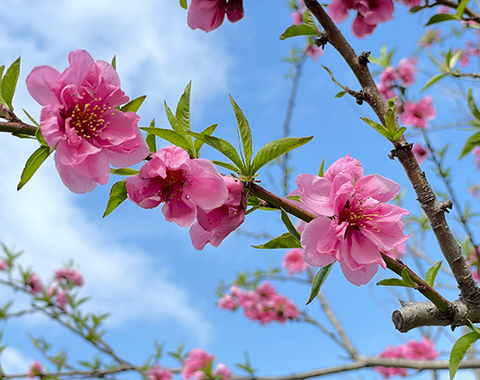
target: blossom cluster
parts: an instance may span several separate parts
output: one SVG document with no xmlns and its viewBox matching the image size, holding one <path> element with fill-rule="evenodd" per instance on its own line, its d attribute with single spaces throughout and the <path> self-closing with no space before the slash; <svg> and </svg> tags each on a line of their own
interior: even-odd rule
<svg viewBox="0 0 480 380">
<path fill-rule="evenodd" d="M 417 71 L 416 66 L 416 60 L 403 58 L 399 62 L 397 68 L 390 66 L 385 67 L 380 75 L 380 82 L 377 86 L 383 98 L 387 100 L 396 96 L 393 88 L 400 87 L 406 88 L 415 83 L 415 75 Z"/>
<path fill-rule="evenodd" d="M 214 378 L 222 380 L 230 380 L 232 375 L 231 370 L 223 363 L 218 363 L 217 367 L 212 372 L 212 365 L 215 357 L 202 349 L 196 348 L 191 350 L 187 357 L 183 360 L 183 367 L 181 372 L 184 380 L 187 380 L 191 378 L 194 380 L 204 380 Z M 151 379 L 154 380 L 170 380 L 168 379 Z"/>
<path fill-rule="evenodd" d="M 386 358 L 402 358 L 412 360 L 433 360 L 438 357 L 439 353 L 435 350 L 433 341 L 423 336 L 420 341 L 409 340 L 408 343 L 398 346 L 387 346 L 387 348 L 379 354 L 379 357 Z M 391 376 L 398 375 L 403 377 L 407 376 L 406 368 L 382 367 L 374 367 L 374 370 L 378 371 L 386 380 Z"/>
<path fill-rule="evenodd" d="M 230 310 L 235 310 L 241 306 L 244 310 L 245 317 L 255 321 L 259 321 L 263 325 L 275 321 L 283 323 L 290 319 L 296 319 L 299 315 L 299 311 L 293 302 L 286 297 L 278 294 L 274 286 L 267 281 L 265 281 L 253 290 L 249 291 L 244 290 L 234 284 L 230 290 L 230 294 L 226 294 L 219 300 L 218 305 L 221 309 Z"/>
<path fill-rule="evenodd" d="M 323 267 L 338 260 L 345 276 L 349 281 L 358 286 L 367 283 L 374 275 L 380 266 L 386 269 L 386 265 L 379 252 L 389 252 L 408 240 L 409 236 L 403 234 L 404 227 L 401 221 L 402 215 L 409 215 L 408 211 L 398 206 L 385 203 L 398 195 L 400 187 L 397 183 L 376 174 L 364 176 L 361 163 L 348 155 L 338 160 L 325 172 L 324 177 L 307 174 L 300 174 L 295 181 L 298 188 L 292 192 L 290 196 L 300 196 L 301 207 L 303 207 L 318 217 L 307 224 L 301 236 L 301 244 L 304 249 L 304 260 L 312 266 Z"/>
</svg>

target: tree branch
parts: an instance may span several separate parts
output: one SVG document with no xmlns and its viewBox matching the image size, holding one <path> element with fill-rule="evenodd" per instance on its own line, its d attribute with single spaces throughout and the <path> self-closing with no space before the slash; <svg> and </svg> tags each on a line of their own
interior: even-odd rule
<svg viewBox="0 0 480 380">
<path fill-rule="evenodd" d="M 32 136 L 36 136 L 35 135 L 37 128 L 38 127 L 31 125 L 27 124 L 20 121 L 21 122 L 0 122 L 0 132 L 5 132 L 17 134 L 23 134 Z"/>
</svg>

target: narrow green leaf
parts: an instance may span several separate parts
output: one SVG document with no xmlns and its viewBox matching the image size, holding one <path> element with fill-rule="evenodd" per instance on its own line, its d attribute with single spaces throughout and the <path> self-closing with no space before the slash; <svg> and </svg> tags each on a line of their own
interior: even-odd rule
<svg viewBox="0 0 480 380">
<path fill-rule="evenodd" d="M 385 114 L 385 120 L 386 128 L 389 132 L 389 136 L 393 136 L 396 132 L 395 125 L 395 112 L 390 109 L 389 108 Z"/>
<path fill-rule="evenodd" d="M 151 133 L 147 133 L 146 137 L 146 141 L 148 148 L 149 146 L 149 151 L 153 153 L 157 152 L 156 140 L 156 136 Z M 152 120 L 149 127 L 151 128 L 155 128 L 155 119 L 152 119 Z"/>
<path fill-rule="evenodd" d="M 235 165 L 228 163 L 227 163 L 220 161 L 215 160 L 211 160 L 212 163 L 216 165 L 227 169 L 230 170 L 235 173 L 239 173 L 241 171 Z"/>
<path fill-rule="evenodd" d="M 228 141 L 212 136 L 208 136 L 193 132 L 188 132 L 193 136 L 201 140 L 205 143 L 223 154 L 228 158 L 240 169 L 243 174 L 246 168 L 240 157 L 238 153 L 235 149 Z"/>
<path fill-rule="evenodd" d="M 126 112 L 130 111 L 133 112 L 137 112 L 140 107 L 144 101 L 146 97 L 146 95 L 144 95 L 130 101 L 120 108 L 120 109 L 122 112 Z"/>
<path fill-rule="evenodd" d="M 478 339 L 480 336 L 480 334 L 476 332 L 471 332 L 459 338 L 455 343 L 450 354 L 449 362 L 449 366 L 450 380 L 453 380 L 461 362 L 468 351 Z"/>
<path fill-rule="evenodd" d="M 187 85 L 178 103 L 175 114 L 176 118 L 182 127 L 186 131 L 191 131 L 190 122 L 190 102 L 191 84 L 191 80 Z"/>
<path fill-rule="evenodd" d="M 324 177 L 324 169 L 325 159 L 322 159 L 322 161 L 318 174 L 319 177 Z"/>
<path fill-rule="evenodd" d="M 183 9 L 187 9 L 187 0 L 180 0 L 180 5 Z"/>
<path fill-rule="evenodd" d="M 331 78 L 332 81 L 340 87 L 343 89 L 341 90 L 345 90 L 345 87 L 338 82 L 334 77 L 332 71 L 327 67 L 323 65 L 321 65 L 329 74 Z"/>
<path fill-rule="evenodd" d="M 446 73 L 438 73 L 430 78 L 425 84 L 421 91 L 422 92 L 447 75 Z"/>
<path fill-rule="evenodd" d="M 173 130 L 183 136 L 187 139 L 191 139 L 191 136 L 189 136 L 180 124 L 180 123 L 175 116 L 167 104 L 165 100 L 164 102 L 164 106 L 167 118 Z"/>
<path fill-rule="evenodd" d="M 391 136 L 388 130 L 382 125 L 373 121 L 374 120 L 369 119 L 365 117 L 361 117 L 359 118 L 370 126 L 376 131 L 385 137 L 390 140 L 391 138 Z"/>
<path fill-rule="evenodd" d="M 38 141 L 39 141 L 42 146 L 49 146 L 44 139 L 43 135 L 40 128 L 37 128 L 36 133 L 35 131 L 35 136 Z"/>
<path fill-rule="evenodd" d="M 155 128 L 149 128 L 145 127 L 141 129 L 156 136 L 160 137 L 171 143 L 184 149 L 188 152 L 191 157 L 195 156 L 194 155 L 191 149 L 191 145 L 189 141 L 184 137 L 175 131 L 169 129 Z"/>
<path fill-rule="evenodd" d="M 396 100 L 399 98 L 396 96 L 392 98 L 389 98 L 387 101 L 387 106 L 389 110 L 395 111 L 396 109 Z"/>
<path fill-rule="evenodd" d="M 318 34 L 317 30 L 307 25 L 292 25 L 286 29 L 284 33 L 279 36 L 280 40 L 284 40 L 288 38 L 299 36 L 318 36 Z"/>
<path fill-rule="evenodd" d="M 203 141 L 199 139 L 195 139 L 194 146 L 197 158 L 200 157 L 200 150 L 204 143 Z M 201 133 L 202 135 L 206 135 L 210 136 L 215 130 L 218 125 L 219 124 L 214 124 L 204 129 Z"/>
<path fill-rule="evenodd" d="M 124 176 L 130 176 L 138 174 L 139 172 L 138 170 L 130 168 L 111 168 L 110 171 L 111 174 L 119 175 Z"/>
<path fill-rule="evenodd" d="M 16 189 L 19 190 L 28 182 L 38 169 L 51 153 L 49 146 L 42 146 L 36 150 L 28 159 L 22 172 L 20 181 Z"/>
<path fill-rule="evenodd" d="M 473 98 L 472 89 L 470 87 L 467 95 L 467 101 L 470 111 L 475 118 L 475 119 L 480 120 L 480 112 L 477 107 Z"/>
<path fill-rule="evenodd" d="M 463 13 L 464 13 L 466 7 L 470 0 L 462 0 L 458 6 L 457 9 L 456 14 L 457 18 L 462 18 Z"/>
<path fill-rule="evenodd" d="M 103 215 L 103 218 L 107 216 L 125 200 L 127 199 L 126 179 L 121 181 L 117 182 L 113 185 L 111 189 L 109 198 L 106 209 Z"/>
<path fill-rule="evenodd" d="M 408 283 L 410 285 L 414 286 L 415 284 L 413 280 L 411 278 L 409 274 L 407 269 L 405 267 L 401 272 L 401 276 L 404 282 Z"/>
<path fill-rule="evenodd" d="M 434 286 L 434 282 L 440 268 L 442 264 L 442 261 L 439 261 L 430 268 L 428 270 L 426 274 L 425 281 L 428 284 L 432 287 Z"/>
<path fill-rule="evenodd" d="M 341 98 L 346 94 L 348 93 L 345 91 L 341 91 L 339 92 L 335 95 L 335 98 Z"/>
<path fill-rule="evenodd" d="M 406 282 L 400 279 L 395 278 L 391 278 L 389 279 L 385 279 L 378 282 L 377 285 L 390 286 L 410 287 L 414 287 L 413 286 Z"/>
<path fill-rule="evenodd" d="M 15 90 L 19 75 L 20 69 L 20 56 L 11 65 L 7 70 L 3 78 L 0 86 L 2 98 L 9 109 L 13 109 L 12 103 Z"/>
<path fill-rule="evenodd" d="M 308 8 L 306 8 L 303 13 L 303 23 L 313 29 L 317 29 L 317 27 L 315 23 L 314 18 L 311 12 Z"/>
<path fill-rule="evenodd" d="M 282 207 L 281 212 L 281 219 L 285 226 L 292 236 L 300 242 L 300 235 L 294 226 L 285 210 Z"/>
<path fill-rule="evenodd" d="M 5 65 L 1 65 L 3 66 L 0 66 L 0 88 L 1 90 L 1 85 L 3 74 L 5 67 Z M 5 104 L 5 102 L 2 96 L 1 91 L 0 89 L 0 103 Z"/>
<path fill-rule="evenodd" d="M 425 8 L 424 6 L 415 6 L 409 9 L 409 13 L 413 14 L 416 13 Z"/>
<path fill-rule="evenodd" d="M 300 196 L 287 196 L 286 199 L 292 200 L 298 202 L 300 202 L 301 204 L 300 198 L 302 197 Z"/>
<path fill-rule="evenodd" d="M 252 165 L 251 171 L 252 172 L 248 174 L 254 175 L 257 171 L 268 163 L 280 156 L 305 144 L 311 140 L 314 136 L 300 138 L 290 137 L 279 139 L 273 141 L 268 143 L 259 150 L 254 158 Z"/>
<path fill-rule="evenodd" d="M 310 295 L 308 300 L 306 304 L 307 305 L 311 303 L 319 293 L 321 287 L 326 280 L 334 264 L 335 263 L 332 263 L 328 265 L 319 269 L 312 283 L 312 286 Z"/>
<path fill-rule="evenodd" d="M 111 66 L 116 70 L 116 55 L 114 55 L 111 62 Z"/>
<path fill-rule="evenodd" d="M 397 131 L 393 137 L 392 142 L 396 142 L 398 139 L 407 129 L 406 127 L 400 127 L 398 131 Z"/>
<path fill-rule="evenodd" d="M 475 146 L 479 146 L 480 144 L 480 132 L 476 132 L 476 133 L 469 137 L 465 143 L 462 149 L 459 159 L 463 158 L 463 157 L 471 151 L 472 151 Z"/>
<path fill-rule="evenodd" d="M 230 101 L 236 117 L 238 127 L 240 134 L 247 167 L 249 167 L 251 162 L 252 152 L 252 139 L 251 130 L 248 122 L 242 111 L 238 105 L 229 94 Z"/>
<path fill-rule="evenodd" d="M 253 248 L 262 249 L 272 249 L 295 248 L 302 248 L 299 241 L 289 233 L 285 233 L 261 245 L 252 245 Z"/>
<path fill-rule="evenodd" d="M 475 332 L 479 334 L 480 334 L 480 328 L 479 328 L 474 325 L 473 324 L 468 318 L 467 321 L 466 325 L 469 327 Z"/>
<path fill-rule="evenodd" d="M 454 54 L 453 55 L 451 59 L 449 67 L 452 71 L 457 62 L 459 60 L 463 53 L 463 50 L 459 50 Z"/>
<path fill-rule="evenodd" d="M 443 22 L 452 20 L 456 20 L 458 19 L 456 15 L 449 14 L 445 13 L 441 14 L 437 14 L 431 17 L 427 23 L 424 25 L 427 26 Z"/>
<path fill-rule="evenodd" d="M 39 128 L 40 128 L 40 124 L 24 109 L 22 109 L 26 115 L 30 120 L 33 124 Z"/>
</svg>

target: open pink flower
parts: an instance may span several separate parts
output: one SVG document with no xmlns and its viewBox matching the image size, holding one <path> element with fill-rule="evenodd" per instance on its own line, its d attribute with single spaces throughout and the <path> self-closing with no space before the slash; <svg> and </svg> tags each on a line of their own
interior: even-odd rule
<svg viewBox="0 0 480 380">
<path fill-rule="evenodd" d="M 36 360 L 32 362 L 29 368 L 27 375 L 30 378 L 34 378 L 42 373 L 43 368 L 42 364 L 38 361 L 36 361 Z"/>
<path fill-rule="evenodd" d="M 212 375 L 215 376 L 219 376 L 221 380 L 230 380 L 232 375 L 232 371 L 223 363 L 218 363 L 217 367 L 216 368 L 213 372 Z"/>
<path fill-rule="evenodd" d="M 204 350 L 199 348 L 196 348 L 191 350 L 189 354 L 183 363 L 184 366 L 181 373 L 184 379 L 187 380 L 193 376 L 197 379 L 199 378 L 203 378 L 201 373 L 197 374 L 198 371 L 203 372 L 203 376 L 205 376 L 205 372 L 211 365 L 215 357 Z"/>
<path fill-rule="evenodd" d="M 142 167 L 137 175 L 127 178 L 126 183 L 128 196 L 130 200 L 141 207 L 149 209 L 156 207 L 161 203 L 165 202 L 162 211 L 167 221 L 174 222 L 183 227 L 188 227 L 193 223 L 197 214 L 197 207 L 203 210 L 212 210 L 225 203 L 228 197 L 228 190 L 222 177 L 211 162 L 205 159 L 191 159 L 185 150 L 176 146 L 167 146 L 152 155 L 151 159 Z"/>
<path fill-rule="evenodd" d="M 238 21 L 243 18 L 244 15 L 243 0 L 193 0 L 188 10 L 188 17 L 187 21 L 188 25 L 191 29 L 196 29 L 198 28 L 208 33 L 213 30 L 218 28 L 223 22 L 225 15 L 227 15 L 228 20 L 233 23 Z"/>
<path fill-rule="evenodd" d="M 212 210 L 205 210 L 201 208 L 197 208 L 197 222 L 190 228 L 190 235 L 193 246 L 198 250 L 202 250 L 208 242 L 216 247 L 232 232 L 240 226 L 244 221 L 247 202 L 242 182 L 231 177 L 222 177 L 225 182 L 226 187 L 228 191 L 228 197 L 224 204 Z"/>
<path fill-rule="evenodd" d="M 171 380 L 173 376 L 172 372 L 168 369 L 166 369 L 162 368 L 159 364 L 154 364 L 151 368 L 146 371 L 147 378 L 151 380 Z"/>
<path fill-rule="evenodd" d="M 301 236 L 301 243 L 304 248 L 304 260 L 313 266 L 322 267 L 334 262 L 338 261 L 345 276 L 349 281 L 358 286 L 367 283 L 377 271 L 379 265 L 385 269 L 386 266 L 379 251 L 388 252 L 409 239 L 403 235 L 404 226 L 401 221 L 402 216 L 410 214 L 406 209 L 385 203 L 396 197 L 401 187 L 396 183 L 377 174 L 364 176 L 360 162 L 352 158 L 348 155 L 336 161 L 325 173 L 323 178 L 314 175 L 300 174 L 295 181 L 298 187 L 291 195 L 300 195 L 300 201 L 319 217 L 309 222 Z"/>
<path fill-rule="evenodd" d="M 426 337 L 424 335 L 420 341 L 409 340 L 406 346 L 405 358 L 413 360 L 433 360 L 437 358 L 439 354 L 434 347 L 435 343 Z"/>
<path fill-rule="evenodd" d="M 419 164 L 422 164 L 428 156 L 430 152 L 428 149 L 424 148 L 421 144 L 417 143 L 415 143 L 413 148 L 412 151 L 414 154 Z"/>
<path fill-rule="evenodd" d="M 120 112 L 115 107 L 127 102 L 129 98 L 120 88 L 120 79 L 111 65 L 103 61 L 96 61 L 84 50 L 76 50 L 69 53 L 70 66 L 62 73 L 49 66 L 36 66 L 26 79 L 28 90 L 34 99 L 43 106 L 40 117 L 41 130 L 45 140 L 51 148 L 56 148 L 55 157 L 56 167 L 64 184 L 74 193 L 83 193 L 93 190 L 98 183 L 103 185 L 108 182 L 110 171 L 110 164 L 119 167 L 127 167 L 138 163 L 148 155 L 148 148 L 137 126 L 139 118 L 134 112 Z"/>
<path fill-rule="evenodd" d="M 293 275 L 296 273 L 301 273 L 305 271 L 308 267 L 308 265 L 303 258 L 303 250 L 299 248 L 295 248 L 288 251 L 283 258 L 282 262 L 282 266 L 288 271 L 289 275 Z"/>
<path fill-rule="evenodd" d="M 398 71 L 398 75 L 402 82 L 402 87 L 407 87 L 411 85 L 416 81 L 414 77 L 417 71 L 416 66 L 416 59 L 409 59 L 403 58 L 399 61 L 397 71 Z"/>
<path fill-rule="evenodd" d="M 36 273 L 32 273 L 28 279 L 26 280 L 25 285 L 30 288 L 30 293 L 34 294 L 38 294 L 43 292 L 43 286 L 40 279 L 39 275 Z"/>
<path fill-rule="evenodd" d="M 436 114 L 436 110 L 433 106 L 433 102 L 431 96 L 426 96 L 417 103 L 409 101 L 405 102 L 404 107 L 404 113 L 400 116 L 401 122 L 408 126 L 415 126 L 421 128 L 426 128 L 427 124 L 427 120 L 431 120 L 435 118 Z"/>
<path fill-rule="evenodd" d="M 83 284 L 83 277 L 80 272 L 70 267 L 66 268 L 63 268 L 56 270 L 54 276 L 54 280 L 57 282 L 61 282 L 63 278 L 64 279 L 69 283 L 73 284 L 77 286 L 82 286 Z"/>
</svg>

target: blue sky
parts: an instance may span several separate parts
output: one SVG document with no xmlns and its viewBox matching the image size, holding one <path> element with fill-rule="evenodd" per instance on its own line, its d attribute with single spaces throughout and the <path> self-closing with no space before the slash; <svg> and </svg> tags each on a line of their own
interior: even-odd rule
<svg viewBox="0 0 480 380">
<path fill-rule="evenodd" d="M 86 285 L 81 294 L 92 296 L 88 310 L 112 312 L 107 339 L 129 360 L 140 364 L 152 351 L 153 339 L 165 342 L 167 350 L 174 350 L 181 341 L 187 350 L 201 346 L 231 367 L 242 360 L 246 350 L 260 375 L 274 375 L 306 370 L 342 362 L 341 352 L 321 333 L 296 323 L 274 324 L 262 327 L 244 319 L 240 313 L 233 314 L 216 308 L 214 292 L 219 280 L 232 281 L 238 271 L 279 265 L 283 252 L 257 251 L 249 246 L 262 241 L 233 234 L 217 249 L 208 247 L 201 252 L 195 251 L 189 241 L 188 230 L 166 222 L 159 209 L 144 210 L 126 202 L 105 219 L 101 219 L 111 186 L 118 178 L 86 195 L 74 195 L 63 186 L 50 159 L 21 192 L 16 187 L 23 165 L 38 144 L 2 134 L 0 138 L 0 241 L 26 251 L 21 264 L 33 267 L 47 280 L 57 268 L 72 257 L 85 276 Z M 24 108 L 37 118 L 41 107 L 26 93 L 25 78 L 34 66 L 44 64 L 53 66 L 61 71 L 66 67 L 68 51 L 85 48 L 94 58 L 109 61 L 116 53 L 118 70 L 124 91 L 132 98 L 146 94 L 148 98 L 140 110 L 141 126 L 147 126 L 153 117 L 159 127 L 168 127 L 163 110 L 163 99 L 173 108 L 187 83 L 192 80 L 192 128 L 197 131 L 218 122 L 217 136 L 236 142 L 235 121 L 227 95 L 231 94 L 243 110 L 252 127 L 255 149 L 280 136 L 291 83 L 284 78 L 289 66 L 281 61 L 293 43 L 302 48 L 303 39 L 282 42 L 277 38 L 291 22 L 288 7 L 270 0 L 245 1 L 246 17 L 236 24 L 225 23 L 221 28 L 208 34 L 187 29 L 185 12 L 172 0 L 146 0 L 134 5 L 128 1 L 92 0 L 62 2 L 58 0 L 7 0 L 0 3 L 1 64 L 10 64 L 18 55 L 22 56 L 21 75 L 14 104 L 20 117 Z M 360 116 L 375 117 L 367 105 L 359 107 L 352 98 L 333 99 L 338 90 L 319 64 L 327 65 L 342 84 L 357 90 L 356 80 L 334 50 L 327 45 L 324 56 L 316 62 L 307 61 L 301 81 L 292 126 L 294 136 L 316 135 L 312 141 L 293 155 L 294 174 L 316 173 L 323 157 L 328 165 L 348 153 L 362 162 L 366 173 L 378 173 L 409 187 L 399 163 L 388 159 L 390 144 L 359 120 Z M 398 344 L 420 336 L 414 331 L 406 335 L 395 332 L 389 314 L 398 306 L 395 294 L 371 284 L 358 288 L 347 282 L 336 267 L 323 290 L 355 344 L 364 355 L 375 355 L 389 344 Z M 93 355 L 90 348 L 50 322 L 35 316 L 5 325 L 5 341 L 11 346 L 2 357 L 2 366 L 8 371 L 25 371 L 32 359 L 41 359 L 30 344 L 26 330 L 55 342 L 55 348 L 68 347 L 71 354 L 82 360 Z M 394 62 L 417 51 L 416 42 L 428 17 L 424 14 L 409 15 L 403 5 L 396 3 L 395 20 L 379 26 L 373 36 L 357 41 L 350 33 L 351 18 L 340 26 L 357 52 L 369 50 L 378 57 L 380 46 L 399 47 Z M 477 175 L 471 157 L 456 163 L 459 149 L 468 132 L 443 132 L 431 135 L 435 144 L 452 143 L 450 158 L 454 164 L 455 182 L 462 200 L 466 199 L 465 184 L 473 184 Z M 444 94 L 452 91 L 447 82 L 425 92 L 433 96 L 439 114 L 432 124 L 439 126 L 465 118 L 453 99 Z M 266 231 L 273 236 L 285 232 L 276 214 L 250 216 L 241 229 L 252 232 Z M 294 299 L 299 307 L 306 301 L 310 289 L 297 285 L 278 284 L 279 291 Z M 434 71 L 423 52 L 420 58 L 417 91 Z M 269 179 L 277 176 L 278 170 L 270 165 L 261 174 L 266 186 L 276 189 Z M 368 370 L 341 376 L 346 379 L 381 377 Z M 406 202 L 416 214 L 413 191 L 408 188 Z M 322 321 L 317 304 L 306 309 Z M 203 158 L 219 157 L 208 148 L 204 148 Z M 161 364 L 177 365 L 167 356 Z M 10 295 L 0 288 L 0 298 L 5 299 Z M 432 244 L 428 250 L 437 258 L 436 248 Z M 445 339 L 441 349 L 446 352 L 450 344 Z M 433 173 L 425 163 L 428 177 L 435 178 Z"/>
</svg>

